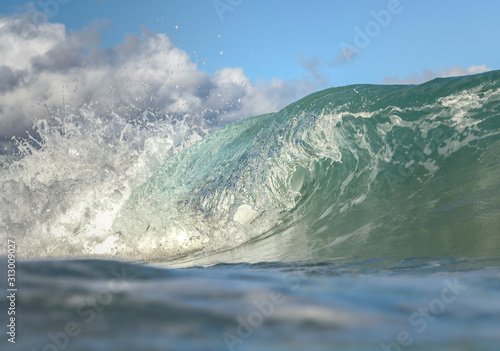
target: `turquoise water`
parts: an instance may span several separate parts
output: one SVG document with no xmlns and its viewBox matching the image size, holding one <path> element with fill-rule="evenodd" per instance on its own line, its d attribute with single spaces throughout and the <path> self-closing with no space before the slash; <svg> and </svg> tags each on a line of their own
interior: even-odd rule
<svg viewBox="0 0 500 351">
<path fill-rule="evenodd" d="M 384 86 L 360 85 L 330 89 L 313 94 L 275 114 L 256 117 L 229 126 L 169 160 L 155 172 L 149 180 L 136 189 L 117 217 L 115 229 L 122 233 L 124 247 L 141 232 L 144 238 L 158 245 L 147 258 L 173 258 L 199 251 L 205 253 L 240 246 L 233 259 L 224 254 L 224 260 L 275 261 L 357 259 L 380 257 L 498 257 L 500 253 L 500 184 L 497 177 L 500 172 L 500 100 L 499 72 L 471 77 L 436 80 L 420 86 Z"/>
<path fill-rule="evenodd" d="M 60 126 L 39 122 L 39 146 L 20 141 L 22 156 L 2 156 L 0 163 L 0 225 L 5 238 L 16 241 L 18 264 L 18 343 L 13 345 L 0 338 L 1 349 L 80 350 L 498 350 L 500 315 L 498 273 L 500 254 L 500 71 L 473 76 L 439 79 L 417 86 L 355 85 L 319 91 L 273 114 L 248 118 L 209 134 L 192 120 L 131 122 L 117 116 L 99 117 L 89 110 L 81 116 L 65 116 Z M 5 269 L 0 274 L 1 282 L 7 282 Z M 7 311 L 7 302 L 2 300 L 1 309 Z"/>
</svg>

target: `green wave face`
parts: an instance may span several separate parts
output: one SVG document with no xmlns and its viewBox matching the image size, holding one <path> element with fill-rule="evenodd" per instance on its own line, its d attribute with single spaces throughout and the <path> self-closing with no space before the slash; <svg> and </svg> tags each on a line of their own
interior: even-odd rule
<svg viewBox="0 0 500 351">
<path fill-rule="evenodd" d="M 355 85 L 325 90 L 308 96 L 277 113 L 254 117 L 228 126 L 171 158 L 145 183 L 135 191 L 121 212 L 113 228 L 137 256 L 146 242 L 149 248 L 148 258 L 169 259 L 178 257 L 197 258 L 200 262 L 300 260 L 324 261 L 381 257 L 500 257 L 500 71 L 480 75 L 436 80 L 417 86 Z"/>
</svg>

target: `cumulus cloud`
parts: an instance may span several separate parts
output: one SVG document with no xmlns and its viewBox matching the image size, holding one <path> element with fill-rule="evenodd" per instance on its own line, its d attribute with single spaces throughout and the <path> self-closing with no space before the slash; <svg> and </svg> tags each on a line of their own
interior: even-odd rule
<svg viewBox="0 0 500 351">
<path fill-rule="evenodd" d="M 435 71 L 428 69 L 424 69 L 419 73 L 413 73 L 402 79 L 394 77 L 385 77 L 382 84 L 420 84 L 431 80 L 439 77 L 443 78 L 448 77 L 460 76 L 476 74 L 487 72 L 492 70 L 492 68 L 487 67 L 486 63 L 481 65 L 473 65 L 467 68 L 465 67 L 457 66 L 447 69 L 438 69 Z"/>
<path fill-rule="evenodd" d="M 8 147 L 12 136 L 25 136 L 35 119 L 51 119 L 57 109 L 77 114 L 81 107 L 89 103 L 102 113 L 112 110 L 126 118 L 133 119 L 145 111 L 152 111 L 159 115 L 183 118 L 187 116 L 196 116 L 207 121 L 215 128 L 229 122 L 254 115 L 276 111 L 293 101 L 317 89 L 317 81 L 305 78 L 299 81 L 285 81 L 278 79 L 254 82 L 249 79 L 241 68 L 223 68 L 212 75 L 200 70 L 187 53 L 174 45 L 166 35 L 151 32 L 144 28 L 141 36 L 127 35 L 122 43 L 102 50 L 101 36 L 97 28 L 88 28 L 75 32 L 67 30 L 63 24 L 55 23 L 32 24 L 33 14 L 0 17 L 0 141 L 4 149 Z M 311 73 L 315 74 L 314 63 L 310 63 Z"/>
</svg>

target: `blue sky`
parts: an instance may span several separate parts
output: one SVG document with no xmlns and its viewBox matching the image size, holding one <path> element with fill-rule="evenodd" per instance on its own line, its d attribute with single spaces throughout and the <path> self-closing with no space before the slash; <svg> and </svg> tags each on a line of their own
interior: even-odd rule
<svg viewBox="0 0 500 351">
<path fill-rule="evenodd" d="M 472 1 L 422 1 L 400 0 L 399 13 L 391 15 L 389 23 L 370 39 L 369 44 L 347 63 L 339 64 L 332 63 L 339 54 L 341 43 L 353 44 L 357 26 L 364 32 L 368 23 L 374 20 L 373 12 L 386 11 L 391 0 L 365 0 L 353 1 L 315 0 L 310 1 L 288 0 L 278 1 L 256 0 L 171 0 L 167 1 L 153 0 L 135 1 L 125 0 L 64 0 L 58 10 L 51 13 L 50 22 L 63 23 L 69 30 L 78 30 L 100 22 L 104 47 L 122 42 L 126 33 L 140 33 L 143 25 L 152 31 L 166 34 L 176 46 L 186 51 L 201 69 L 211 72 L 221 67 L 241 67 L 252 80 L 277 78 L 284 79 L 297 79 L 308 74 L 305 62 L 309 61 L 325 81 L 323 85 L 336 86 L 357 83 L 381 83 L 388 76 L 402 78 L 425 69 L 433 70 L 484 65 L 493 69 L 499 69 L 500 48 L 497 44 L 497 36 L 500 31 L 500 2 L 492 0 Z M 7 14 L 18 11 L 27 1 L 18 0 L 0 3 L 0 13 Z M 32 2 L 39 11 L 55 0 L 44 0 Z M 222 3 L 222 20 L 214 6 Z"/>
</svg>

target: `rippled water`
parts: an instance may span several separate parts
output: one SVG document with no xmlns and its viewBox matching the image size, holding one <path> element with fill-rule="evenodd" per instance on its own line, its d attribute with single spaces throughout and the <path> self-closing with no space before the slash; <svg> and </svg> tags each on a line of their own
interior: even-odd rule
<svg viewBox="0 0 500 351">
<path fill-rule="evenodd" d="M 436 260 L 408 259 L 404 260 L 372 260 L 347 263 L 299 264 L 269 263 L 251 264 L 222 264 L 206 268 L 198 267 L 176 269 L 140 264 L 90 260 L 65 260 L 21 263 L 18 268 L 17 343 L 8 345 L 4 336 L 0 342 L 2 349 L 21 350 L 290 350 L 497 350 L 500 339 L 498 328 L 500 324 L 500 274 L 497 261 Z M 1 310 L 6 311 L 6 301 L 2 299 Z M 6 279 L 2 271 L 1 281 Z"/>
</svg>

